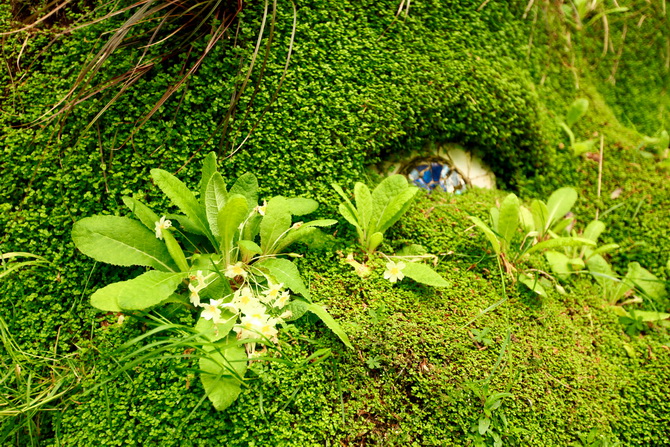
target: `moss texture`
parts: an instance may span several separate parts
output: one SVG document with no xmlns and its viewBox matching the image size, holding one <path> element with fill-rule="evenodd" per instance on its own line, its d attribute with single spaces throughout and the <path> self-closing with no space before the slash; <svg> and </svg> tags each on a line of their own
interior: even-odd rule
<svg viewBox="0 0 670 447">
<path fill-rule="evenodd" d="M 333 348 L 334 357 L 298 370 L 274 363 L 256 374 L 234 406 L 217 414 L 202 397 L 193 362 L 176 349 L 171 358 L 148 361 L 95 389 L 117 366 L 119 345 L 146 330 L 143 320 L 129 317 L 123 325 L 89 307 L 88 297 L 97 287 L 132 276 L 132 270 L 97 265 L 75 250 L 69 235 L 73 221 L 97 213 L 122 214 L 123 194 L 151 201 L 159 197 L 147 174 L 153 166 L 171 170 L 195 188 L 200 158 L 216 149 L 227 177 L 254 171 L 265 194 L 304 195 L 321 201 L 320 215 L 334 218 L 336 203 L 329 182 L 348 184 L 367 178 L 366 166 L 388 155 L 410 152 L 429 143 L 458 142 L 481 155 L 494 169 L 502 187 L 515 189 L 522 197 L 545 197 L 558 186 L 574 185 L 582 196 L 576 211 L 580 223 L 588 223 L 598 209 L 609 229 L 604 238 L 623 247 L 611 260 L 621 274 L 635 260 L 667 280 L 669 174 L 636 150 L 641 137 L 668 126 L 668 15 L 659 2 L 628 1 L 629 12 L 608 15 L 607 30 L 597 10 L 585 18 L 594 22 L 580 30 L 553 1 L 515 2 L 436 0 L 412 3 L 408 14 L 395 17 L 399 1 L 311 1 L 298 3 L 293 55 L 277 100 L 265 111 L 284 71 L 293 20 L 292 4 L 279 1 L 276 28 L 262 77 L 257 65 L 250 78 L 260 86 L 254 98 L 247 92 L 226 132 L 219 126 L 258 36 L 263 4 L 249 4 L 242 15 L 236 48 L 227 40 L 208 57 L 196 75 L 129 140 L 135 122 L 146 114 L 188 61 L 185 54 L 156 67 L 85 132 L 86 125 L 114 93 L 101 94 L 79 105 L 61 128 L 53 124 L 24 125 L 38 119 L 69 90 L 81 64 L 99 47 L 98 36 L 112 26 L 106 22 L 79 30 L 43 51 L 60 26 L 55 24 L 4 38 L 0 124 L 0 251 L 27 251 L 46 256 L 53 266 L 23 271 L 0 284 L 0 309 L 20 347 L 27 353 L 74 353 L 80 365 L 82 393 L 34 419 L 41 445 L 289 445 L 475 445 L 472 430 L 482 413 L 483 401 L 492 392 L 510 391 L 502 406 L 510 425 L 501 428 L 507 445 L 580 445 L 580 435 L 591 432 L 626 445 L 668 445 L 670 358 L 668 331 L 655 327 L 636 337 L 627 337 L 592 282 L 583 278 L 568 286 L 568 296 L 552 293 L 542 301 L 508 284 L 505 292 L 484 238 L 469 227 L 468 213 L 483 215 L 502 194 L 474 190 L 460 197 L 424 195 L 390 232 L 385 251 L 409 242 L 422 244 L 441 259 L 437 268 L 454 286 L 443 292 L 405 282 L 393 287 L 381 278 L 381 264 L 369 280 L 357 278 L 333 250 L 309 254 L 300 261 L 315 298 L 323 300 L 349 333 L 356 350 L 349 352 L 322 325 L 305 318 L 299 325 L 302 335 L 286 334 L 285 356 L 298 364 L 321 346 Z M 590 111 L 575 129 L 579 139 L 605 136 L 601 194 L 598 198 L 598 164 L 589 158 L 573 158 L 556 123 L 576 96 L 590 99 Z M 106 65 L 101 81 L 132 67 L 139 50 L 129 50 Z M 351 250 L 353 233 L 342 223 L 335 249 Z M 36 434 L 24 431 L 3 441 L 8 445 L 26 445 Z M 473 329 L 490 328 L 490 346 L 473 341 Z M 465 327 L 472 318 L 505 295 L 508 301 Z M 10 7 L 3 5 L 0 18 L 6 29 L 12 28 Z M 192 314 L 173 316 L 190 324 Z M 602 54 L 605 32 L 609 49 Z"/>
</svg>

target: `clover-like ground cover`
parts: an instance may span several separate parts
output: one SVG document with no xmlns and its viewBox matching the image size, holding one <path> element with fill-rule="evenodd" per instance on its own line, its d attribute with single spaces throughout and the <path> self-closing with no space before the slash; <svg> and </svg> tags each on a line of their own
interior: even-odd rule
<svg viewBox="0 0 670 447">
<path fill-rule="evenodd" d="M 0 310 L 19 348 L 27 354 L 70 356 L 55 372 L 69 371 L 78 388 L 47 406 L 55 410 L 17 418 L 3 412 L 2 429 L 23 428 L 3 442 L 23 446 L 39 438 L 40 445 L 466 445 L 490 393 L 510 391 L 501 406 L 508 421 L 502 437 L 508 445 L 568 445 L 590 431 L 626 445 L 666 445 L 670 436 L 670 354 L 667 330 L 651 326 L 640 336 L 629 336 L 604 303 L 595 284 L 586 276 L 542 299 L 507 283 L 504 293 L 497 266 L 486 253 L 487 241 L 470 227 L 466 212 L 482 216 L 503 194 L 475 190 L 457 198 L 439 194 L 421 198 L 389 234 L 388 244 L 419 243 L 441 257 L 437 268 L 454 286 L 440 291 L 403 282 L 394 286 L 381 278 L 382 264 L 364 281 L 335 253 L 353 251 L 354 232 L 341 224 L 335 245 L 299 260 L 315 299 L 323 301 L 349 334 L 356 350 L 348 351 L 318 321 L 302 320 L 300 334 L 287 334 L 284 355 L 298 363 L 321 347 L 331 347 L 335 356 L 300 369 L 270 364 L 229 409 L 217 413 L 204 401 L 193 363 L 176 347 L 173 358 L 147 360 L 85 395 L 119 367 L 118 347 L 147 328 L 131 315 L 119 326 L 117 316 L 98 313 L 87 302 L 91 292 L 111 282 L 136 275 L 134 271 L 96 265 L 75 250 L 69 235 L 74 221 L 96 213 L 122 214 L 121 195 L 154 200 L 158 195 L 147 174 L 153 166 L 175 171 L 195 188 L 199 161 L 219 140 L 205 144 L 227 106 L 239 55 L 249 55 L 257 32 L 259 12 L 253 4 L 245 11 L 240 48 L 232 52 L 224 46 L 205 62 L 193 80 L 123 147 L 117 147 L 182 67 L 178 61 L 158 67 L 84 134 L 84 128 L 103 100 L 82 103 L 56 138 L 53 126 L 20 127 L 40 116 L 69 86 L 105 24 L 81 30 L 40 54 L 56 29 L 44 28 L 4 39 L 2 82 L 0 185 L 0 251 L 30 251 L 52 260 L 53 267 L 23 270 L 0 283 Z M 573 185 L 581 194 L 575 214 L 583 225 L 599 210 L 609 229 L 604 238 L 623 247 L 611 260 L 619 274 L 634 260 L 667 280 L 669 174 L 637 151 L 641 133 L 651 135 L 668 123 L 667 16 L 660 2 L 630 1 L 628 14 L 610 15 L 606 32 L 601 19 L 578 31 L 551 1 L 537 1 L 523 18 L 527 2 L 436 1 L 412 3 L 407 18 L 393 22 L 399 2 L 313 2 L 298 5 L 295 53 L 278 101 L 262 119 L 243 149 L 221 164 L 230 179 L 245 171 L 255 172 L 267 194 L 305 195 L 321 201 L 321 217 L 336 217 L 332 180 L 346 185 L 366 178 L 365 165 L 388 153 L 409 150 L 429 142 L 458 141 L 479 152 L 501 178 L 501 186 L 517 189 L 521 198 L 545 197 L 558 186 Z M 591 108 L 575 131 L 586 139 L 596 132 L 606 137 L 601 197 L 597 197 L 598 163 L 558 148 L 563 136 L 554 121 L 578 95 L 589 99 Z M 292 21 L 291 5 L 280 3 L 275 40 L 261 90 L 240 128 L 242 137 L 262 113 L 283 68 Z M 104 75 L 110 77 L 133 65 L 131 57 L 112 60 Z M 509 300 L 465 327 L 468 322 L 504 295 Z M 2 364 L 13 366 L 12 349 L 3 345 Z M 4 396 L 26 381 L 5 381 Z M 191 325 L 194 317 L 185 312 L 171 318 Z M 0 8 L 6 28 L 11 11 L 6 4 Z M 234 144 L 232 132 L 223 139 L 225 149 Z M 609 50 L 600 56 L 607 31 Z M 22 357 L 25 372 L 34 363 Z"/>
</svg>

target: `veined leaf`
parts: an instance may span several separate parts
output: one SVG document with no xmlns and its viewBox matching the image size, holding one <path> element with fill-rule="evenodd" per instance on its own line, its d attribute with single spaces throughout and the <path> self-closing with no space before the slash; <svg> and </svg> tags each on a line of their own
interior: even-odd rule
<svg viewBox="0 0 670 447">
<path fill-rule="evenodd" d="M 286 235 L 279 240 L 270 254 L 281 253 L 288 247 L 294 243 L 302 240 L 310 236 L 316 231 L 316 227 L 325 227 L 333 225 L 337 223 L 337 221 L 333 219 L 324 219 L 320 220 L 317 220 L 304 223 L 299 227 L 290 229 Z"/>
<path fill-rule="evenodd" d="M 230 189 L 228 194 L 238 194 L 245 197 L 250 210 L 256 207 L 258 203 L 258 182 L 256 177 L 250 173 L 245 173 L 237 179 Z"/>
<path fill-rule="evenodd" d="M 262 253 L 262 249 L 254 242 L 249 240 L 238 240 L 238 245 L 242 252 L 244 258 L 250 259 L 253 255 Z"/>
<path fill-rule="evenodd" d="M 640 319 L 644 322 L 654 322 L 664 320 L 670 318 L 670 313 L 666 313 L 654 311 L 631 310 L 630 314 L 638 319 Z"/>
<path fill-rule="evenodd" d="M 546 233 L 548 225 L 549 220 L 548 219 L 549 212 L 545 203 L 539 200 L 533 200 L 531 203 L 531 211 L 534 223 L 535 229 L 542 236 Z"/>
<path fill-rule="evenodd" d="M 261 247 L 264 253 L 270 253 L 275 243 L 288 231 L 291 226 L 291 215 L 284 197 L 276 196 L 271 199 L 268 204 L 266 210 L 265 215 L 260 225 Z"/>
<path fill-rule="evenodd" d="M 295 216 L 307 215 L 315 211 L 318 207 L 318 202 L 312 199 L 297 197 L 292 198 L 287 198 L 286 203 L 288 207 L 290 213 Z"/>
<path fill-rule="evenodd" d="M 628 271 L 626 277 L 637 288 L 652 299 L 659 300 L 663 299 L 666 295 L 665 282 L 660 280 L 654 275 L 646 269 L 640 266 L 640 264 L 636 262 L 631 262 L 628 266 Z"/>
<path fill-rule="evenodd" d="M 572 272 L 569 266 L 569 258 L 563 253 L 558 252 L 550 250 L 544 253 L 547 260 L 550 265 L 552 270 L 560 279 L 565 280 L 569 277 Z"/>
<path fill-rule="evenodd" d="M 246 372 L 248 359 L 244 348 L 236 344 L 233 336 L 227 338 L 225 344 L 219 343 L 218 349 L 211 347 L 206 348 L 207 356 L 200 358 L 199 365 L 201 372 L 200 376 L 205 392 L 215 409 L 220 411 L 226 409 L 236 400 L 240 393 L 242 380 Z"/>
<path fill-rule="evenodd" d="M 162 233 L 165 244 L 171 257 L 178 267 L 180 271 L 184 272 L 189 270 L 189 266 L 183 251 L 181 247 L 174 237 L 170 230 L 164 230 Z"/>
<path fill-rule="evenodd" d="M 506 196 L 501 205 L 498 221 L 498 233 L 505 242 L 504 246 L 508 248 L 519 226 L 519 209 L 520 205 L 519 200 L 516 195 L 512 193 Z"/>
<path fill-rule="evenodd" d="M 416 187 L 410 187 L 394 197 L 392 197 L 387 207 L 385 207 L 379 219 L 375 219 L 374 213 L 371 222 L 371 226 L 373 225 L 375 229 L 375 232 L 384 232 L 399 220 L 406 212 L 412 204 L 412 199 L 419 189 Z"/>
<path fill-rule="evenodd" d="M 426 264 L 415 262 L 408 262 L 402 270 L 403 274 L 417 282 L 434 287 L 449 287 L 450 283 L 443 278 L 436 272 Z"/>
<path fill-rule="evenodd" d="M 199 190 L 200 190 L 200 199 L 201 205 L 205 206 L 206 198 L 206 192 L 211 178 L 217 171 L 216 154 L 213 152 L 209 152 L 203 160 L 202 173 Z"/>
<path fill-rule="evenodd" d="M 277 281 L 283 284 L 295 293 L 298 293 L 308 300 L 311 301 L 310 293 L 303 281 L 298 269 L 293 262 L 282 258 L 267 258 L 254 264 L 256 266 L 265 268 Z"/>
<path fill-rule="evenodd" d="M 609 263 L 600 255 L 592 255 L 587 259 L 586 264 L 590 272 L 595 279 L 604 290 L 608 290 L 610 286 L 619 282 Z"/>
<path fill-rule="evenodd" d="M 526 236 L 536 230 L 534 221 L 532 213 L 529 209 L 524 206 L 519 206 L 519 213 L 520 223 Z"/>
<path fill-rule="evenodd" d="M 489 241 L 494 251 L 498 255 L 500 255 L 501 251 L 500 243 L 496 234 L 482 221 L 478 217 L 474 216 L 467 216 L 475 225 L 475 226 L 481 230 Z"/>
<path fill-rule="evenodd" d="M 560 237 L 558 238 L 550 239 L 536 244 L 528 249 L 525 254 L 530 254 L 537 251 L 544 250 L 561 247 L 588 246 L 595 246 L 596 244 L 592 241 L 588 239 L 576 237 Z"/>
<path fill-rule="evenodd" d="M 376 232 L 369 236 L 367 251 L 370 253 L 374 252 L 378 246 L 382 243 L 383 239 L 383 234 L 380 232 Z"/>
<path fill-rule="evenodd" d="M 359 235 L 363 233 L 363 228 L 359 223 L 356 210 L 349 204 L 343 202 L 339 204 L 338 209 L 341 215 L 352 225 L 359 231 Z"/>
<path fill-rule="evenodd" d="M 386 178 L 372 191 L 372 201 L 373 207 L 370 225 L 366 230 L 370 234 L 380 230 L 379 225 L 382 216 L 394 197 L 397 197 L 409 188 L 406 177 L 397 173 Z"/>
<path fill-rule="evenodd" d="M 124 196 L 122 199 L 124 203 L 139 220 L 151 231 L 155 231 L 155 225 L 160 219 L 158 215 L 147 206 L 138 200 L 128 196 Z"/>
<path fill-rule="evenodd" d="M 175 205 L 195 224 L 197 228 L 205 234 L 214 243 L 213 237 L 209 229 L 206 215 L 203 205 L 202 207 L 193 194 L 182 181 L 168 172 L 160 169 L 152 169 L 151 172 L 152 177 L 157 185 L 166 195 L 171 201 Z"/>
<path fill-rule="evenodd" d="M 223 310 L 221 315 L 220 322 L 215 324 L 212 320 L 207 320 L 199 317 L 194 329 L 204 338 L 212 342 L 215 342 L 227 337 L 233 328 L 237 321 L 237 315 L 225 310 Z"/>
<path fill-rule="evenodd" d="M 241 224 L 247 216 L 249 209 L 246 197 L 236 194 L 231 194 L 228 198 L 224 206 L 219 212 L 217 221 L 220 234 L 220 243 L 221 251 L 227 262 L 230 260 L 230 252 L 233 246 L 233 239 Z"/>
<path fill-rule="evenodd" d="M 497 207 L 491 207 L 489 210 L 489 215 L 490 219 L 491 227 L 492 230 L 497 233 L 498 231 L 499 223 L 500 209 Z"/>
<path fill-rule="evenodd" d="M 600 236 L 604 231 L 606 227 L 605 223 L 598 220 L 594 220 L 588 224 L 583 233 L 583 237 L 590 240 L 596 243 Z"/>
<path fill-rule="evenodd" d="M 143 310 L 159 304 L 172 295 L 183 279 L 187 276 L 187 272 L 170 273 L 155 271 L 148 271 L 134 279 L 113 283 L 96 291 L 91 297 L 91 304 L 96 308 L 107 311 L 118 312 L 125 310 Z"/>
<path fill-rule="evenodd" d="M 547 203 L 547 212 L 548 210 L 547 218 L 544 229 L 546 231 L 559 219 L 566 215 L 571 209 L 578 197 L 577 192 L 574 188 L 569 187 L 565 187 L 559 189 L 552 193 Z"/>
<path fill-rule="evenodd" d="M 337 335 L 344 344 L 344 345 L 350 349 L 354 349 L 347 335 L 336 320 L 321 306 L 315 303 L 313 303 L 308 306 L 308 310 L 318 316 L 330 330 Z"/>
<path fill-rule="evenodd" d="M 364 183 L 356 182 L 354 189 L 354 194 L 356 206 L 360 219 L 360 224 L 362 228 L 368 228 L 371 220 L 373 209 L 373 201 L 371 193 L 368 187 Z"/>
<path fill-rule="evenodd" d="M 164 243 L 156 238 L 155 234 L 138 221 L 126 217 L 104 216 L 95 216 L 82 219 L 74 224 L 72 232 L 72 237 L 75 244 L 80 251 L 98 261 L 115 265 L 126 266 L 138 265 L 152 267 L 165 271 L 175 271 L 175 266 Z"/>
<path fill-rule="evenodd" d="M 224 208 L 228 195 L 224 179 L 217 171 L 210 178 L 209 182 L 206 186 L 204 203 L 205 205 L 206 214 L 210 229 L 215 237 L 219 236 L 218 218 L 220 210 Z"/>
</svg>

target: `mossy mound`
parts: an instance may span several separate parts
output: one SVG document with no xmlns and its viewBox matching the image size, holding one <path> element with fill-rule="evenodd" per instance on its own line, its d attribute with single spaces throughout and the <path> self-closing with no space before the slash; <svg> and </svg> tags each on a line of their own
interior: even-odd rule
<svg viewBox="0 0 670 447">
<path fill-rule="evenodd" d="M 114 92 L 101 94 L 79 105 L 61 127 L 53 123 L 26 127 L 62 98 L 108 23 L 83 28 L 42 53 L 57 28 L 37 27 L 29 33 L 6 37 L 3 48 L 11 69 L 0 72 L 2 91 L 0 176 L 0 250 L 36 252 L 53 262 L 52 266 L 21 271 L 0 283 L 0 310 L 20 349 L 27 354 L 69 354 L 82 387 L 52 404 L 58 410 L 24 415 L 25 428 L 3 441 L 24 446 L 39 437 L 42 445 L 477 445 L 477 431 L 486 398 L 497 391 L 512 393 L 501 400 L 507 426 L 498 419 L 496 428 L 507 445 L 589 445 L 585 435 L 631 445 L 668 445 L 670 357 L 667 329 L 649 325 L 640 336 L 628 337 L 591 279 L 582 277 L 567 285 L 567 296 L 552 292 L 543 300 L 501 278 L 484 238 L 470 227 L 466 214 L 483 215 L 503 194 L 475 189 L 462 196 L 424 195 L 390 232 L 382 249 L 391 252 L 406 243 L 420 243 L 440 258 L 437 268 L 454 286 L 440 291 L 406 281 L 394 286 L 381 279 L 381 263 L 369 280 L 359 278 L 337 253 L 355 250 L 353 232 L 342 222 L 332 249 L 307 254 L 299 262 L 317 300 L 323 301 L 351 336 L 355 349 L 348 352 L 322 324 L 304 317 L 298 331 L 282 333 L 287 364 L 272 363 L 250 376 L 249 385 L 231 408 L 216 413 L 205 399 L 189 352 L 176 348 L 164 358 L 145 361 L 106 382 L 124 359 L 119 347 L 130 338 L 147 332 L 146 320 L 129 315 L 120 326 L 117 315 L 103 315 L 89 306 L 88 295 L 101 286 L 135 275 L 135 271 L 96 264 L 75 250 L 69 235 L 74 221 L 96 213 L 123 214 L 123 194 L 154 202 L 159 192 L 149 181 L 148 170 L 156 166 L 175 172 L 192 188 L 197 184 L 199 160 L 209 150 L 218 150 L 228 179 L 250 171 L 260 177 L 263 194 L 305 195 L 321 201 L 320 216 L 337 217 L 331 181 L 347 184 L 367 179 L 367 165 L 388 155 L 407 153 L 431 143 L 459 142 L 482 156 L 502 182 L 525 198 L 546 197 L 557 186 L 574 185 L 582 196 L 575 211 L 581 226 L 598 213 L 609 228 L 603 238 L 623 246 L 610 260 L 622 274 L 634 260 L 667 280 L 668 174 L 655 160 L 642 157 L 637 148 L 642 133 L 651 134 L 668 122 L 668 71 L 658 46 L 667 40 L 668 17 L 657 4 L 631 0 L 628 13 L 610 17 L 609 32 L 614 45 L 600 58 L 604 22 L 592 11 L 593 24 L 579 30 L 553 2 L 503 2 L 436 0 L 416 3 L 396 17 L 398 1 L 299 3 L 291 63 L 275 103 L 270 101 L 282 76 L 292 33 L 293 5 L 279 2 L 274 36 L 266 61 L 251 72 L 250 84 L 259 83 L 258 93 L 246 92 L 224 134 L 222 124 L 233 90 L 243 79 L 258 35 L 263 4 L 248 5 L 242 16 L 237 48 L 226 42 L 216 49 L 186 85 L 131 137 L 132 129 L 188 62 L 185 54 L 155 68 L 115 103 L 91 128 L 83 130 Z M 573 129 L 579 138 L 605 138 L 602 175 L 595 154 L 573 157 L 556 123 L 576 96 L 590 99 L 590 111 Z M 137 49 L 109 61 L 101 80 L 131 69 Z M 334 356 L 315 362 L 305 360 L 320 348 L 330 348 Z M 184 311 L 169 317 L 183 324 L 192 324 L 196 315 Z M 0 16 L 7 27 L 11 8 L 2 5 Z M 16 419 L 4 418 L 1 430 L 11 430 Z M 12 364 L 7 345 L 0 357 L 7 366 Z M 667 311 L 667 302 L 642 304 Z M 168 332 L 144 342 L 179 336 Z M 502 298 L 505 302 L 475 318 Z M 616 62 L 615 82 L 608 81 Z"/>
</svg>

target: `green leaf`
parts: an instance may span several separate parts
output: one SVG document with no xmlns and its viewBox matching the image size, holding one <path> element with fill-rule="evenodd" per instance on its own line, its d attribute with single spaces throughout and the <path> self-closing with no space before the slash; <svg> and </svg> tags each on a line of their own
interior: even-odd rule
<svg viewBox="0 0 670 447">
<path fill-rule="evenodd" d="M 660 280 L 654 275 L 646 269 L 640 266 L 640 264 L 636 262 L 628 263 L 628 272 L 626 276 L 627 279 L 646 295 L 655 300 L 662 300 L 666 295 L 665 282 Z"/>
<path fill-rule="evenodd" d="M 300 318 L 308 311 L 310 303 L 307 302 L 302 299 L 292 299 L 289 303 L 284 309 L 291 312 L 291 317 L 285 320 L 288 321 L 292 321 L 296 320 Z"/>
<path fill-rule="evenodd" d="M 372 195 L 373 209 L 370 224 L 366 229 L 367 233 L 370 234 L 379 231 L 383 232 L 382 225 L 387 222 L 399 211 L 402 206 L 394 199 L 411 190 L 415 192 L 416 188 L 410 188 L 404 175 L 396 174 L 386 178 L 373 190 Z M 393 204 L 395 205 L 395 209 L 387 210 Z"/>
<path fill-rule="evenodd" d="M 229 407 L 237 398 L 241 391 L 241 382 L 246 372 L 248 359 L 244 348 L 236 344 L 234 337 L 230 336 L 226 340 L 225 344 L 220 343 L 218 349 L 207 348 L 207 356 L 200 359 L 199 364 L 201 372 L 200 376 L 205 392 L 215 409 L 220 411 Z"/>
<path fill-rule="evenodd" d="M 175 266 L 164 243 L 155 237 L 155 233 L 147 229 L 142 223 L 126 217 L 104 216 L 94 216 L 82 219 L 74 224 L 72 232 L 72 238 L 77 248 L 83 253 L 98 261 L 121 266 L 129 266 L 136 265 L 153 267 L 165 271 L 175 271 Z"/>
<path fill-rule="evenodd" d="M 333 225 L 337 223 L 337 221 L 333 219 L 323 219 L 321 220 L 317 220 L 304 223 L 299 227 L 290 229 L 286 235 L 280 239 L 270 254 L 281 253 L 289 246 L 296 242 L 302 241 L 313 235 L 315 231 L 317 231 L 315 227 L 325 227 Z"/>
<path fill-rule="evenodd" d="M 247 240 L 239 240 L 238 245 L 240 248 L 244 258 L 250 259 L 253 255 L 262 253 L 262 250 L 255 242 Z"/>
<path fill-rule="evenodd" d="M 595 220 L 590 222 L 586 228 L 583 233 L 583 237 L 592 241 L 596 243 L 600 236 L 604 231 L 606 227 L 605 223 L 599 220 Z"/>
<path fill-rule="evenodd" d="M 123 310 L 142 310 L 152 307 L 161 303 L 173 294 L 183 279 L 188 275 L 184 272 L 172 273 L 149 271 L 133 279 L 110 284 L 103 288 L 96 291 L 91 297 L 91 304 L 95 307 L 102 310 L 116 312 Z"/>
<path fill-rule="evenodd" d="M 206 156 L 203 161 L 202 172 L 200 183 L 200 199 L 201 205 L 205 206 L 206 196 L 206 192 L 210 181 L 212 176 L 217 172 L 217 168 L 216 155 L 214 152 L 209 152 Z"/>
<path fill-rule="evenodd" d="M 544 288 L 537 279 L 531 277 L 524 274 L 519 274 L 518 281 L 540 296 L 547 296 L 546 292 Z"/>
<path fill-rule="evenodd" d="M 165 244 L 171 257 L 178 267 L 180 271 L 188 271 L 189 269 L 188 263 L 181 247 L 174 237 L 170 230 L 164 230 L 162 233 Z"/>
<path fill-rule="evenodd" d="M 215 237 L 219 236 L 218 218 L 220 210 L 225 206 L 228 195 L 223 177 L 217 172 L 211 176 L 208 184 L 206 185 L 205 200 L 205 206 L 206 214 L 210 229 Z"/>
<path fill-rule="evenodd" d="M 529 209 L 524 206 L 519 206 L 519 217 L 521 225 L 525 235 L 526 235 L 536 230 L 532 213 Z"/>
<path fill-rule="evenodd" d="M 561 247 L 588 246 L 595 246 L 596 244 L 592 241 L 588 239 L 577 237 L 560 237 L 558 238 L 550 239 L 536 244 L 527 250 L 525 254 L 530 254 L 534 252 L 544 250 Z"/>
<path fill-rule="evenodd" d="M 467 216 L 475 225 L 475 226 L 481 230 L 489 241 L 495 253 L 498 255 L 501 253 L 501 248 L 500 243 L 496 234 L 482 221 L 478 217 L 474 216 Z"/>
<path fill-rule="evenodd" d="M 520 222 L 519 211 L 520 205 L 519 200 L 516 195 L 512 193 L 506 196 L 501 205 L 498 221 L 498 233 L 501 237 L 506 242 L 505 246 L 508 247 L 514 237 Z"/>
<path fill-rule="evenodd" d="M 152 177 L 159 188 L 163 191 L 173 204 L 179 208 L 195 225 L 200 230 L 214 243 L 214 241 L 209 230 L 206 214 L 203 205 L 202 207 L 193 194 L 186 186 L 183 182 L 168 172 L 160 169 L 152 169 L 151 172 Z"/>
<path fill-rule="evenodd" d="M 363 230 L 363 227 L 359 223 L 357 219 L 357 212 L 353 209 L 351 205 L 344 202 L 339 204 L 338 209 L 339 213 L 352 225 L 357 228 L 360 234 Z"/>
<path fill-rule="evenodd" d="M 589 106 L 589 101 L 584 98 L 579 98 L 572 103 L 567 113 L 566 118 L 566 124 L 571 127 L 586 114 Z"/>
<path fill-rule="evenodd" d="M 480 435 L 484 435 L 489 429 L 491 422 L 491 420 L 487 417 L 481 417 L 478 422 L 478 431 Z"/>
<path fill-rule="evenodd" d="M 297 198 L 286 198 L 286 204 L 288 207 L 290 213 L 295 216 L 307 215 L 315 211 L 318 207 L 318 202 L 312 199 L 304 198 L 297 197 Z"/>
<path fill-rule="evenodd" d="M 547 203 L 547 210 L 548 212 L 546 222 L 544 229 L 547 230 L 553 225 L 555 221 L 564 217 L 569 212 L 576 201 L 578 196 L 576 190 L 570 187 L 565 187 L 559 189 L 552 193 Z"/>
<path fill-rule="evenodd" d="M 268 258 L 254 264 L 255 266 L 266 268 L 268 271 L 278 282 L 283 283 L 295 293 L 299 293 L 306 299 L 311 301 L 311 297 L 309 291 L 303 281 L 298 269 L 293 262 L 282 258 Z"/>
<path fill-rule="evenodd" d="M 391 197 L 386 206 L 381 209 L 381 213 L 377 219 L 377 215 L 373 213 L 368 233 L 371 233 L 373 227 L 375 232 L 384 232 L 394 224 L 402 217 L 412 204 L 412 199 L 419 189 L 415 187 L 409 187 L 395 196 Z"/>
<path fill-rule="evenodd" d="M 450 283 L 443 278 L 436 272 L 426 264 L 415 262 L 408 262 L 402 270 L 403 274 L 417 282 L 434 287 L 449 287 Z"/>
<path fill-rule="evenodd" d="M 378 246 L 382 243 L 383 239 L 383 234 L 380 232 L 374 232 L 369 238 L 368 242 L 367 251 L 370 253 L 374 252 Z"/>
<path fill-rule="evenodd" d="M 405 246 L 399 250 L 396 254 L 398 256 L 422 256 L 427 254 L 427 250 L 422 246 L 418 244 L 411 244 Z"/>
<path fill-rule="evenodd" d="M 138 200 L 130 197 L 124 196 L 122 199 L 124 203 L 139 220 L 151 231 L 155 231 L 155 225 L 160 219 L 158 215 L 147 206 Z"/>
<path fill-rule="evenodd" d="M 608 262 L 600 255 L 593 255 L 587 259 L 586 264 L 593 277 L 605 290 L 609 289 L 611 285 L 618 283 L 616 276 Z"/>
<path fill-rule="evenodd" d="M 212 342 L 214 342 L 227 337 L 230 333 L 237 321 L 237 315 L 223 309 L 221 316 L 221 322 L 215 324 L 213 320 L 208 320 L 199 317 L 194 329 L 204 338 Z"/>
<path fill-rule="evenodd" d="M 250 173 L 245 173 L 237 179 L 229 191 L 229 195 L 238 194 L 244 196 L 246 199 L 249 207 L 249 211 L 258 205 L 258 182 L 256 177 Z"/>
<path fill-rule="evenodd" d="M 610 252 L 616 250 L 620 247 L 618 244 L 606 244 L 602 246 L 601 246 L 596 249 L 591 251 L 592 252 L 587 253 L 587 258 L 594 255 L 598 255 Z"/>
<path fill-rule="evenodd" d="M 360 224 L 362 227 L 367 229 L 369 226 L 373 211 L 373 201 L 371 193 L 368 187 L 364 183 L 356 182 L 354 189 L 354 194 L 356 206 L 360 219 Z"/>
<path fill-rule="evenodd" d="M 353 348 L 347 335 L 336 320 L 327 312 L 325 308 L 315 303 L 313 303 L 308 306 L 308 310 L 316 315 L 331 331 L 337 335 L 344 344 L 344 345 L 350 349 L 354 349 Z"/>
<path fill-rule="evenodd" d="M 230 252 L 233 246 L 233 240 L 235 235 L 238 230 L 240 225 L 246 219 L 249 209 L 246 197 L 236 194 L 231 194 L 223 207 L 220 211 L 218 217 L 218 227 L 220 234 L 220 245 L 222 253 L 228 264 L 230 259 Z"/>
<path fill-rule="evenodd" d="M 560 279 L 565 280 L 569 277 L 572 272 L 569 266 L 570 259 L 564 254 L 559 252 L 553 251 L 548 251 L 544 253 L 547 260 L 552 270 Z"/>
<path fill-rule="evenodd" d="M 285 198 L 280 196 L 276 196 L 271 199 L 267 206 L 265 215 L 260 225 L 261 247 L 264 253 L 268 253 L 272 252 L 273 246 L 277 243 L 279 238 L 283 236 L 291 226 L 291 216 Z"/>
<path fill-rule="evenodd" d="M 541 236 L 545 234 L 548 227 L 548 218 L 549 212 L 546 205 L 542 201 L 538 200 L 534 200 L 531 204 L 531 211 L 533 218 L 535 230 L 539 232 Z"/>
<path fill-rule="evenodd" d="M 644 322 L 654 322 L 662 320 L 669 319 L 670 317 L 670 313 L 666 313 L 654 311 L 649 311 L 635 310 L 630 313 L 638 319 Z"/>
</svg>

